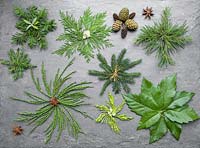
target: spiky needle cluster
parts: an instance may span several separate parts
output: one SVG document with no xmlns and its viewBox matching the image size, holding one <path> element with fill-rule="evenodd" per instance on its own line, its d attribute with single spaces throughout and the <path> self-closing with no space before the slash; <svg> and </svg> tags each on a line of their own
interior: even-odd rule
<svg viewBox="0 0 200 148">
<path fill-rule="evenodd" d="M 47 15 L 47 10 L 45 9 L 39 9 L 35 6 L 31 6 L 30 8 L 24 9 L 19 7 L 15 7 L 14 10 L 15 15 L 19 17 L 19 21 L 16 24 L 16 28 L 20 30 L 20 32 L 17 32 L 12 38 L 12 43 L 20 45 L 22 45 L 26 43 L 28 43 L 29 47 L 32 48 L 38 46 L 42 49 L 43 49 L 47 48 L 47 44 L 46 35 L 50 32 L 55 30 L 56 26 L 56 24 L 54 20 L 48 20 Z"/>
<path fill-rule="evenodd" d="M 115 94 L 119 93 L 121 91 L 121 87 L 126 93 L 130 92 L 130 88 L 129 88 L 128 84 L 133 84 L 135 83 L 134 78 L 139 77 L 141 74 L 138 72 L 130 72 L 132 73 L 126 72 L 126 71 L 141 63 L 142 60 L 140 59 L 132 62 L 127 58 L 124 59 L 125 53 L 126 53 L 126 49 L 123 49 L 118 56 L 117 58 L 115 54 L 112 55 L 111 61 L 111 65 L 109 65 L 105 58 L 99 53 L 97 56 L 97 57 L 100 62 L 99 66 L 103 69 L 103 71 L 91 70 L 89 70 L 89 74 L 95 76 L 96 76 L 101 80 L 105 81 L 105 82 L 100 93 L 100 95 L 103 95 L 104 92 L 109 85 L 112 84 L 112 87 Z"/>
<path fill-rule="evenodd" d="M 84 82 L 78 83 L 74 82 L 67 84 L 69 85 L 64 85 L 67 80 L 69 80 L 74 72 L 72 72 L 65 76 L 64 75 L 65 72 L 70 65 L 74 62 L 72 60 L 64 69 L 61 73 L 59 68 L 53 81 L 47 82 L 46 74 L 46 70 L 44 68 L 44 64 L 42 64 L 41 75 L 42 73 L 42 81 L 45 88 L 44 91 L 41 87 L 39 78 L 35 78 L 32 71 L 31 73 L 32 79 L 37 90 L 42 96 L 41 97 L 29 92 L 24 92 L 28 97 L 27 99 L 11 98 L 14 100 L 24 102 L 33 105 L 42 106 L 34 111 L 36 112 L 27 112 L 27 111 L 19 113 L 19 117 L 15 120 L 28 123 L 30 125 L 34 125 L 34 127 L 31 131 L 31 133 L 38 127 L 47 122 L 45 121 L 51 120 L 45 131 L 46 139 L 46 143 L 48 143 L 52 137 L 53 133 L 57 129 L 58 132 L 57 137 L 57 141 L 59 140 L 64 130 L 68 130 L 69 134 L 78 139 L 78 134 L 82 132 L 82 130 L 79 124 L 75 119 L 71 111 L 74 111 L 79 113 L 85 117 L 90 117 L 84 112 L 80 111 L 77 107 L 89 104 L 84 103 L 84 98 L 88 96 L 83 93 L 84 89 L 90 88 L 89 82 Z"/>
<path fill-rule="evenodd" d="M 1 59 L 3 60 L 0 59 L 0 63 L 4 65 L 8 66 L 9 72 L 13 75 L 13 79 L 16 80 L 23 77 L 23 72 L 26 70 L 31 69 L 37 67 L 31 64 L 31 60 L 28 56 L 28 54 L 26 54 L 23 50 L 18 48 L 17 51 L 15 51 L 12 49 L 10 49 L 9 53 L 8 51 L 9 60 L 5 60 Z"/>
<path fill-rule="evenodd" d="M 66 41 L 64 42 L 66 43 L 53 53 L 60 55 L 64 55 L 68 57 L 69 57 L 73 54 L 78 51 L 80 55 L 82 55 L 89 63 L 90 59 L 94 57 L 94 49 L 102 49 L 106 47 L 110 47 L 112 45 L 107 38 L 111 32 L 111 28 L 108 27 L 104 24 L 105 22 L 106 13 L 97 13 L 96 15 L 92 15 L 92 11 L 88 8 L 84 13 L 84 15 L 78 20 L 77 20 L 71 15 L 60 12 L 61 22 L 63 24 L 64 28 L 64 33 L 59 36 L 58 39 L 60 41 Z"/>
<path fill-rule="evenodd" d="M 171 65 L 175 64 L 174 63 L 174 61 L 171 56 L 175 53 L 176 53 L 179 48 L 183 48 L 185 44 L 191 41 L 191 37 L 185 35 L 187 32 L 188 28 L 186 24 L 185 23 L 181 25 L 173 24 L 170 19 L 171 14 L 170 12 L 170 8 L 166 7 L 163 11 L 162 17 L 160 22 L 156 22 L 153 26 L 146 26 L 141 29 L 141 33 L 138 37 L 135 43 L 139 45 L 140 44 L 144 44 L 145 46 L 146 53 L 149 54 L 156 52 L 157 57 L 159 60 L 159 64 L 157 64 L 161 67 Z"/>
<path fill-rule="evenodd" d="M 116 119 L 118 119 L 122 121 L 128 121 L 134 119 L 131 117 L 129 117 L 125 114 L 120 114 L 120 113 L 122 110 L 125 104 L 125 103 L 124 99 L 123 102 L 119 105 L 115 105 L 115 100 L 111 93 L 109 93 L 108 98 L 109 96 L 109 100 L 106 105 L 96 105 L 96 106 L 102 113 L 97 117 L 96 122 L 99 123 L 103 123 L 108 124 L 113 131 L 118 134 L 119 134 L 121 129 L 119 127 L 117 123 Z"/>
</svg>

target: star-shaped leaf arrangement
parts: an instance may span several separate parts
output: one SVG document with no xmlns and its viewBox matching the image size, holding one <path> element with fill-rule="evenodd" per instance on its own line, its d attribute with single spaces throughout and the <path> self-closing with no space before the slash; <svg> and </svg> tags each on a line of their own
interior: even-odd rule
<svg viewBox="0 0 200 148">
<path fill-rule="evenodd" d="M 74 62 L 72 60 L 64 69 L 63 71 L 58 70 L 53 81 L 47 82 L 46 74 L 46 70 L 44 68 L 44 64 L 42 64 L 41 75 L 42 73 L 42 79 L 44 90 L 41 86 L 39 78 L 35 78 L 32 70 L 31 73 L 32 79 L 35 86 L 37 90 L 41 95 L 41 96 L 36 95 L 30 92 L 25 92 L 28 98 L 23 99 L 12 97 L 12 99 L 18 101 L 22 102 L 36 106 L 41 106 L 33 112 L 27 111 L 18 113 L 19 117 L 16 120 L 20 122 L 24 122 L 30 125 L 34 126 L 31 133 L 37 128 L 42 125 L 46 123 L 48 125 L 44 131 L 46 138 L 46 143 L 48 143 L 51 139 L 55 130 L 57 130 L 57 142 L 62 135 L 63 131 L 67 129 L 69 134 L 78 139 L 78 134 L 83 132 L 71 111 L 79 113 L 85 117 L 89 117 L 86 113 L 78 109 L 78 107 L 89 104 L 85 104 L 85 98 L 88 96 L 82 91 L 90 87 L 88 82 L 83 82 L 79 83 L 73 82 L 65 84 L 67 80 L 71 79 L 71 77 L 74 72 L 64 75 L 65 72 L 71 64 Z"/>
<path fill-rule="evenodd" d="M 68 57 L 71 57 L 75 52 L 79 52 L 79 54 L 83 56 L 89 63 L 90 59 L 94 57 L 94 49 L 104 49 L 102 48 L 113 46 L 107 38 L 110 35 L 111 29 L 105 25 L 105 21 L 106 13 L 97 13 L 96 15 L 92 15 L 92 11 L 88 8 L 80 18 L 79 20 L 76 20 L 73 16 L 68 14 L 69 13 L 60 12 L 61 22 L 64 27 L 64 33 L 59 36 L 58 39 L 60 41 L 65 41 L 64 45 L 60 47 L 61 48 L 57 50 L 53 53 L 60 55 L 64 55 Z"/>
<path fill-rule="evenodd" d="M 170 65 L 174 65 L 174 61 L 171 56 L 177 52 L 179 48 L 184 48 L 184 47 L 187 43 L 191 42 L 191 37 L 186 35 L 188 28 L 185 22 L 183 25 L 173 24 L 170 18 L 171 14 L 170 12 L 170 8 L 166 7 L 163 11 L 160 22 L 155 22 L 153 26 L 144 26 L 141 30 L 141 34 L 139 34 L 138 38 L 137 38 L 135 43 L 139 45 L 141 44 L 145 46 L 145 50 L 147 54 L 151 54 L 156 51 L 156 55 L 159 61 L 158 66 L 161 67 Z"/>
<path fill-rule="evenodd" d="M 1 59 L 3 60 L 0 59 L 0 63 L 4 65 L 8 66 L 9 72 L 13 75 L 13 79 L 16 80 L 23 77 L 24 70 L 25 71 L 29 69 L 35 68 L 37 67 L 31 64 L 31 60 L 28 56 L 28 54 L 26 54 L 23 50 L 18 48 L 15 52 L 12 48 L 8 53 L 9 59 L 10 60 L 5 60 Z"/>
<path fill-rule="evenodd" d="M 133 119 L 132 117 L 128 117 L 128 116 L 124 114 L 120 114 L 120 113 L 123 108 L 125 104 L 125 101 L 124 101 L 119 105 L 115 105 L 115 100 L 111 93 L 109 93 L 108 98 L 109 96 L 109 100 L 106 105 L 96 105 L 96 106 L 102 113 L 96 118 L 96 122 L 99 123 L 103 123 L 108 124 L 113 131 L 118 134 L 120 133 L 120 129 L 117 123 L 116 119 L 118 119 L 122 121 L 128 121 Z"/>
<path fill-rule="evenodd" d="M 91 70 L 89 70 L 89 74 L 95 76 L 96 76 L 100 79 L 99 80 L 105 81 L 105 82 L 100 93 L 102 96 L 107 87 L 111 84 L 114 92 L 116 94 L 120 92 L 122 87 L 124 91 L 128 93 L 130 92 L 130 88 L 129 88 L 128 84 L 133 84 L 136 82 L 133 80 L 141 75 L 139 72 L 127 72 L 128 70 L 141 63 L 142 60 L 140 59 L 135 61 L 131 61 L 127 58 L 124 58 L 126 51 L 126 49 L 123 49 L 118 56 L 117 58 L 115 54 L 112 55 L 111 61 L 111 65 L 109 65 L 105 58 L 99 53 L 97 56 L 97 57 L 100 62 L 99 67 L 103 69 L 103 71 Z"/>
<path fill-rule="evenodd" d="M 38 46 L 42 49 L 43 49 L 47 48 L 47 44 L 46 35 L 50 32 L 54 31 L 56 28 L 56 24 L 54 20 L 48 20 L 48 14 L 46 9 L 38 9 L 38 7 L 34 6 L 32 6 L 25 9 L 19 7 L 15 7 L 14 10 L 15 15 L 20 18 L 16 24 L 16 28 L 20 30 L 20 32 L 18 32 L 14 35 L 12 37 L 12 43 L 20 45 L 25 45 L 23 44 L 28 43 L 28 46 L 31 48 Z"/>
<path fill-rule="evenodd" d="M 194 95 L 194 93 L 183 91 L 176 91 L 176 74 L 168 77 L 163 80 L 155 87 L 151 82 L 144 78 L 142 82 L 141 90 L 141 94 L 132 94 L 124 95 L 124 98 L 130 110 L 141 116 L 141 120 L 139 122 L 138 130 L 143 129 L 150 129 L 150 143 L 157 141 L 163 137 L 169 130 L 176 140 L 179 140 L 182 128 L 181 125 L 199 119 L 199 117 L 193 108 L 189 107 L 188 103 Z"/>
</svg>

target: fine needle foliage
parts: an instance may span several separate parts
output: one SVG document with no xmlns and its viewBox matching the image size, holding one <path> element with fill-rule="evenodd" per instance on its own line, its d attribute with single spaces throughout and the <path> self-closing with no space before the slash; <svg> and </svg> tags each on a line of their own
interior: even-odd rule
<svg viewBox="0 0 200 148">
<path fill-rule="evenodd" d="M 72 60 L 64 69 L 61 73 L 59 68 L 53 81 L 47 82 L 46 74 L 46 70 L 44 68 L 44 64 L 42 64 L 41 72 L 42 76 L 42 81 L 45 89 L 42 88 L 39 78 L 35 78 L 32 70 L 31 74 L 33 82 L 37 90 L 42 96 L 38 96 L 30 92 L 25 92 L 28 98 L 24 99 L 16 98 L 11 98 L 14 100 L 19 101 L 37 106 L 41 106 L 33 112 L 29 112 L 27 111 L 19 113 L 19 117 L 15 120 L 17 121 L 24 122 L 34 126 L 30 133 L 32 133 L 35 129 L 44 124 L 48 121 L 50 121 L 49 125 L 46 128 L 44 132 L 46 136 L 46 144 L 50 141 L 55 130 L 57 130 L 57 140 L 58 142 L 63 132 L 63 131 L 67 129 L 68 133 L 77 139 L 79 133 L 82 133 L 82 130 L 79 124 L 74 117 L 72 111 L 79 113 L 85 117 L 89 117 L 86 113 L 79 110 L 78 107 L 89 104 L 84 103 L 84 99 L 88 96 L 82 91 L 90 87 L 88 82 L 83 82 L 79 83 L 73 82 L 66 85 L 65 84 L 66 81 L 69 80 L 74 72 L 69 73 L 68 75 L 64 75 L 65 72 L 70 65 L 74 62 Z"/>
<path fill-rule="evenodd" d="M 191 38 L 192 37 L 184 35 L 187 33 L 188 28 L 186 24 L 187 23 L 185 23 L 181 25 L 175 24 L 175 25 L 171 22 L 170 18 L 171 14 L 170 12 L 170 8 L 166 7 L 163 11 L 160 22 L 156 22 L 153 26 L 146 26 L 141 29 L 141 33 L 138 37 L 135 43 L 139 45 L 139 44 L 143 44 L 145 46 L 145 50 L 147 54 L 152 54 L 150 53 L 156 52 L 156 55 L 159 60 L 158 66 L 161 67 L 170 65 L 174 65 L 174 60 L 172 59 L 172 55 L 177 52 L 177 51 L 180 47 L 183 48 L 185 44 L 191 42 Z"/>
<path fill-rule="evenodd" d="M 23 72 L 29 69 L 35 68 L 37 67 L 31 64 L 31 60 L 28 56 L 28 54 L 26 54 L 23 50 L 18 48 L 15 52 L 12 48 L 8 53 L 9 59 L 10 60 L 6 60 L 0 59 L 0 63 L 4 65 L 8 66 L 9 72 L 13 75 L 13 79 L 16 80 L 23 77 Z"/>
<path fill-rule="evenodd" d="M 117 123 L 116 119 L 118 119 L 122 121 L 128 121 L 133 119 L 132 117 L 128 117 L 128 116 L 124 114 L 120 114 L 120 113 L 123 108 L 125 104 L 125 103 L 124 99 L 123 102 L 119 105 L 115 105 L 115 100 L 111 93 L 109 93 L 108 98 L 109 96 L 109 101 L 105 103 L 107 104 L 105 105 L 96 105 L 96 106 L 102 113 L 96 118 L 96 122 L 99 123 L 104 123 L 109 125 L 112 130 L 113 131 L 118 134 L 120 133 L 120 129 Z"/>
<path fill-rule="evenodd" d="M 141 116 L 141 120 L 139 122 L 138 130 L 143 129 L 150 129 L 150 138 L 149 142 L 152 143 L 162 138 L 169 130 L 175 139 L 179 140 L 182 129 L 181 125 L 199 119 L 199 117 L 193 108 L 189 107 L 188 103 L 194 95 L 194 93 L 183 91 L 176 91 L 176 74 L 168 77 L 163 80 L 155 87 L 151 82 L 144 78 L 142 82 L 141 90 L 141 94 L 132 94 L 124 95 L 124 98 L 128 106 L 132 111 Z"/>
<path fill-rule="evenodd" d="M 47 44 L 46 35 L 50 32 L 55 30 L 56 26 L 56 24 L 54 20 L 48 20 L 47 14 L 47 10 L 45 9 L 39 9 L 35 6 L 32 6 L 25 9 L 19 7 L 15 7 L 14 10 L 15 15 L 20 18 L 16 24 L 16 28 L 20 30 L 20 32 L 18 32 L 14 35 L 12 37 L 12 43 L 20 45 L 27 43 L 30 48 L 34 48 L 34 47 L 38 46 L 42 49 L 43 49 L 47 48 Z"/>
<path fill-rule="evenodd" d="M 124 58 L 126 51 L 126 49 L 123 49 L 118 56 L 117 58 L 115 54 L 112 55 L 111 60 L 111 65 L 109 65 L 105 58 L 99 53 L 97 56 L 97 57 L 100 62 L 99 67 L 103 69 L 103 71 L 91 70 L 89 70 L 89 74 L 95 76 L 96 76 L 100 79 L 99 80 L 105 81 L 105 82 L 100 93 L 102 96 L 107 87 L 111 84 L 112 86 L 112 88 L 115 94 L 120 93 L 120 92 L 123 87 L 123 90 L 127 93 L 131 92 L 130 91 L 130 86 L 129 88 L 128 84 L 133 84 L 135 83 L 134 78 L 139 77 L 141 74 L 138 72 L 127 72 L 128 70 L 141 63 L 142 60 L 141 59 L 131 62 L 128 58 Z"/>
<path fill-rule="evenodd" d="M 62 55 L 69 57 L 73 54 L 78 51 L 80 55 L 82 55 L 89 63 L 90 59 L 94 57 L 94 49 L 103 49 L 103 48 L 112 46 L 112 45 L 107 38 L 111 32 L 111 28 L 110 28 L 105 25 L 105 21 L 106 13 L 97 13 L 96 15 L 92 15 L 92 11 L 88 8 L 80 18 L 81 19 L 77 20 L 71 15 L 67 13 L 65 14 L 64 12 L 60 12 L 61 22 L 64 27 L 64 33 L 59 36 L 57 40 L 66 42 L 60 48 L 54 52 L 55 54 Z"/>
</svg>

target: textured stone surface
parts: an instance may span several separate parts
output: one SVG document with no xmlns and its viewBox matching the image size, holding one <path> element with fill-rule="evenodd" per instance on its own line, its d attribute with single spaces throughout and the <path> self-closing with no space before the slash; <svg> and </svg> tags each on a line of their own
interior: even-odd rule
<svg viewBox="0 0 200 148">
<path fill-rule="evenodd" d="M 25 7 L 35 4 L 35 5 L 47 8 L 49 11 L 49 17 L 56 20 L 58 27 L 56 31 L 48 34 L 48 38 L 49 48 L 45 51 L 40 51 L 37 49 L 32 50 L 25 47 L 26 52 L 30 55 L 33 64 L 40 66 L 43 60 L 47 69 L 49 79 L 53 77 L 57 68 L 61 68 L 65 66 L 68 60 L 66 58 L 51 54 L 54 50 L 59 48 L 63 43 L 56 41 L 57 36 L 63 32 L 63 28 L 59 21 L 59 10 L 68 11 L 78 18 L 89 5 L 95 13 L 102 11 L 107 11 L 107 24 L 111 26 L 113 22 L 112 17 L 112 13 L 117 12 L 123 7 L 129 7 L 130 10 L 137 13 L 135 20 L 139 23 L 140 27 L 151 24 L 160 18 L 160 14 L 166 5 L 172 8 L 173 20 L 178 23 L 182 23 L 185 19 L 189 26 L 189 30 L 188 34 L 191 34 L 193 38 L 193 43 L 185 47 L 185 49 L 179 51 L 174 57 L 177 65 L 171 66 L 166 69 L 159 69 L 157 66 L 157 61 L 153 55 L 147 56 L 142 49 L 142 47 L 138 47 L 133 44 L 133 39 L 135 39 L 140 31 L 130 33 L 129 31 L 126 39 L 122 40 L 119 33 L 111 35 L 110 39 L 115 47 L 107 49 L 100 51 L 109 59 L 113 53 L 119 53 L 124 48 L 128 49 L 128 56 L 132 59 L 143 58 L 143 63 L 132 70 L 141 71 L 142 75 L 156 83 L 165 77 L 174 73 L 178 73 L 178 89 L 192 91 L 197 94 L 189 104 L 193 107 L 200 113 L 200 46 L 200 29 L 199 0 L 119 0 L 0 0 L 0 58 L 7 58 L 7 53 L 10 48 L 18 48 L 14 45 L 11 45 L 10 41 L 11 37 L 17 30 L 15 26 L 17 19 L 12 13 L 12 9 L 14 5 Z M 149 130 L 136 131 L 137 125 L 139 118 L 125 106 L 124 112 L 134 117 L 134 120 L 127 122 L 120 122 L 119 124 L 122 130 L 121 135 L 114 135 L 107 125 L 100 125 L 88 119 L 85 119 L 76 114 L 76 116 L 86 134 L 80 136 L 77 142 L 65 133 L 61 141 L 58 144 L 53 141 L 46 145 L 44 143 L 43 126 L 30 135 L 28 135 L 29 127 L 21 124 L 25 130 L 23 136 L 14 137 L 11 130 L 12 126 L 16 124 L 13 120 L 17 117 L 16 112 L 27 110 L 31 110 L 35 107 L 25 104 L 16 102 L 9 100 L 9 96 L 25 97 L 23 90 L 30 90 L 36 93 L 31 79 L 29 71 L 25 72 L 23 79 L 13 82 L 12 78 L 9 74 L 6 67 L 0 65 L 0 148 L 61 148 L 65 147 L 70 148 L 200 148 L 200 120 L 190 124 L 184 125 L 181 137 L 178 142 L 169 134 L 156 143 L 148 145 L 149 135 Z M 99 81 L 94 77 L 87 75 L 88 69 L 98 69 L 98 62 L 96 58 L 89 63 L 85 63 L 85 59 L 76 55 L 76 60 L 71 70 L 78 70 L 72 80 L 79 81 L 84 80 L 93 81 L 93 87 L 85 92 L 92 97 L 87 101 L 92 104 L 102 104 L 107 98 L 106 94 L 102 97 L 98 96 L 101 87 L 103 83 Z M 142 9 L 147 6 L 153 6 L 155 15 L 151 21 L 145 20 L 141 14 Z M 132 92 L 139 93 L 142 77 L 136 80 L 136 85 L 132 86 Z M 82 109 L 88 112 L 91 116 L 96 117 L 98 112 L 93 106 Z M 122 100 L 121 95 L 116 96 L 118 104 Z M 34 74 L 39 75 L 39 69 L 36 69 Z M 111 91 L 111 87 L 107 91 Z"/>
</svg>

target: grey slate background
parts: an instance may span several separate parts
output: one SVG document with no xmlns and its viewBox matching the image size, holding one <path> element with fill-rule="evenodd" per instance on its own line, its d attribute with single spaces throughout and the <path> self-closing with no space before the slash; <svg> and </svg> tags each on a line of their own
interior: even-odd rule
<svg viewBox="0 0 200 148">
<path fill-rule="evenodd" d="M 68 11 L 77 18 L 82 15 L 84 11 L 89 5 L 94 13 L 106 11 L 108 15 L 106 22 L 108 26 L 113 24 L 112 13 L 119 12 L 122 7 L 127 7 L 132 11 L 136 11 L 135 21 L 139 23 L 140 28 L 145 25 L 149 25 L 158 20 L 163 9 L 167 6 L 172 7 L 172 18 L 174 22 L 181 23 L 186 20 L 189 26 L 189 33 L 193 38 L 193 42 L 185 47 L 185 49 L 179 51 L 174 57 L 177 65 L 171 66 L 166 69 L 161 69 L 157 67 L 157 61 L 154 55 L 146 56 L 142 48 L 134 45 L 132 41 L 136 38 L 140 31 L 130 33 L 129 31 L 126 39 L 122 40 L 119 33 L 115 34 L 111 34 L 110 39 L 115 47 L 107 49 L 101 51 L 109 61 L 113 53 L 119 53 L 123 48 L 127 48 L 128 52 L 127 56 L 133 60 L 143 58 L 143 63 L 131 70 L 141 72 L 143 76 L 149 79 L 155 83 L 157 83 L 166 76 L 175 73 L 178 75 L 178 90 L 185 90 L 197 93 L 190 104 L 200 115 L 200 16 L 199 11 L 200 4 L 199 0 L 0 0 L 0 58 L 7 58 L 7 53 L 10 48 L 18 48 L 10 43 L 11 36 L 17 32 L 15 25 L 17 19 L 12 12 L 13 5 L 27 7 L 34 4 L 35 5 L 47 8 L 49 12 L 49 18 L 56 20 L 58 26 L 56 31 L 47 35 L 49 48 L 43 52 L 36 49 L 31 49 L 24 47 L 26 52 L 30 55 L 33 64 L 38 65 L 38 67 L 35 71 L 35 76 L 40 76 L 40 64 L 44 61 L 48 74 L 49 79 L 53 78 L 57 68 L 62 68 L 66 65 L 68 60 L 64 57 L 50 54 L 62 45 L 62 42 L 56 41 L 56 37 L 63 32 L 63 28 L 59 21 L 59 10 Z M 116 135 L 111 131 L 107 125 L 97 124 L 89 119 L 86 119 L 75 113 L 77 119 L 80 123 L 86 135 L 80 135 L 79 139 L 77 142 L 65 132 L 62 139 L 59 143 L 55 143 L 53 139 L 49 144 L 45 145 L 43 131 L 45 125 L 37 130 L 32 134 L 28 136 L 29 127 L 21 124 L 25 130 L 23 136 L 14 137 L 11 130 L 12 126 L 16 124 L 13 120 L 17 117 L 16 113 L 20 111 L 32 110 L 36 107 L 33 106 L 9 100 L 9 96 L 25 97 L 23 90 L 29 90 L 37 94 L 31 80 L 29 71 L 25 71 L 24 78 L 14 82 L 11 76 L 8 72 L 7 67 L 0 65 L 0 148 L 65 148 L 155 148 L 200 148 L 200 120 L 183 126 L 183 130 L 180 140 L 176 141 L 169 133 L 159 141 L 150 145 L 148 144 L 149 136 L 149 130 L 144 130 L 136 131 L 137 125 L 140 118 L 133 113 L 125 106 L 124 112 L 134 117 L 134 120 L 127 122 L 118 122 L 122 130 L 120 135 Z M 88 76 L 87 71 L 90 69 L 98 69 L 98 62 L 96 58 L 87 64 L 82 57 L 75 55 L 76 59 L 75 64 L 69 69 L 77 71 L 72 80 L 80 82 L 84 80 L 93 81 L 93 88 L 86 91 L 91 98 L 86 101 L 92 104 L 103 104 L 107 98 L 107 94 L 101 97 L 98 95 L 103 83 L 98 81 L 96 77 Z M 147 6 L 152 6 L 155 14 L 151 21 L 145 20 L 141 14 L 142 9 Z M 93 106 L 81 108 L 86 111 L 93 117 L 97 117 L 99 112 Z M 139 91 L 142 77 L 136 80 L 136 85 L 131 86 L 132 92 L 137 93 L 141 92 Z M 116 95 L 116 100 L 119 104 L 122 100 L 121 95 Z M 112 91 L 110 87 L 106 92 Z"/>
</svg>

